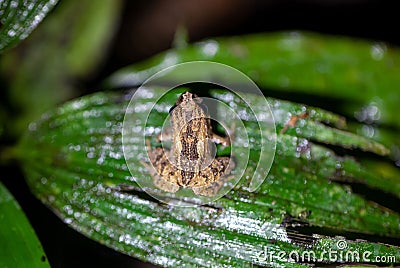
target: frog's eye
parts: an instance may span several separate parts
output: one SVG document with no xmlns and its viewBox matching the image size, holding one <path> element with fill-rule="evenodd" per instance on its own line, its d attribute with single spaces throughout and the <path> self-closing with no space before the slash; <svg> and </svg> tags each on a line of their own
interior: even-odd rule
<svg viewBox="0 0 400 268">
<path fill-rule="evenodd" d="M 203 103 L 199 103 L 198 105 L 200 106 L 203 111 L 207 114 L 208 112 L 208 106 Z"/>
<path fill-rule="evenodd" d="M 199 104 L 203 102 L 203 99 L 199 97 L 198 96 L 193 94 L 193 101 L 197 104 Z"/>
</svg>

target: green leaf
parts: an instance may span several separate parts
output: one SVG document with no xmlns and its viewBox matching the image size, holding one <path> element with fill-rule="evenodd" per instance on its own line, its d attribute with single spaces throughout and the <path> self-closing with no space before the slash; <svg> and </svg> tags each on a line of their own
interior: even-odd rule
<svg viewBox="0 0 400 268">
<path fill-rule="evenodd" d="M 400 248 L 389 244 L 385 239 L 400 239 L 400 215 L 352 192 L 350 186 L 335 182 L 349 177 L 371 188 L 392 193 L 398 197 L 399 181 L 384 180 L 381 175 L 362 166 L 350 157 L 338 156 L 323 144 L 332 144 L 338 148 L 348 148 L 352 141 L 356 141 L 355 146 L 373 154 L 386 154 L 385 146 L 335 127 L 345 125 L 342 118 L 324 110 L 269 98 L 273 112 L 277 115 L 277 130 L 282 129 L 292 114 L 305 109 L 311 114 L 297 125 L 299 137 L 289 130 L 278 136 L 277 151 L 271 171 L 257 192 L 248 192 L 248 181 L 257 163 L 259 139 L 254 139 L 248 167 L 240 182 L 226 195 L 207 206 L 193 207 L 178 207 L 163 204 L 147 195 L 135 182 L 138 177 L 145 176 L 151 181 L 151 176 L 139 168 L 132 174 L 128 171 L 122 150 L 121 139 L 122 120 L 132 93 L 107 92 L 91 95 L 70 102 L 42 116 L 41 121 L 31 124 L 30 131 L 18 147 L 20 160 L 25 171 L 28 184 L 35 195 L 69 225 L 89 237 L 114 249 L 143 260 L 164 266 L 207 266 L 246 267 L 254 264 L 275 266 L 299 267 L 311 262 L 329 262 L 329 257 L 324 252 L 339 250 L 338 245 L 344 241 L 348 251 L 371 252 L 370 259 L 383 255 L 400 259 Z M 230 93 L 222 90 L 210 90 L 211 96 L 222 101 L 230 99 L 240 113 L 251 139 L 263 135 L 265 139 L 271 133 L 258 133 L 253 117 L 245 111 L 246 107 Z M 154 107 L 160 115 L 149 122 L 149 132 L 160 127 L 177 95 L 170 94 Z M 307 258 L 295 262 L 287 257 L 293 251 L 301 255 L 313 250 L 317 259 Z M 151 91 L 160 89 L 148 89 L 148 96 L 141 98 L 137 105 L 153 102 Z M 287 255 L 282 259 L 265 257 L 266 252 L 282 252 Z M 132 141 L 130 151 L 140 145 L 139 141 Z M 234 141 L 237 146 L 247 146 L 239 140 Z M 385 244 L 368 241 L 370 239 L 385 241 Z M 121 185 L 129 186 L 129 191 L 124 191 Z M 336 139 L 334 133 L 339 133 L 342 139 Z M 324 133 L 324 139 L 319 138 L 319 133 Z M 197 199 L 187 199 L 190 204 Z"/>
<path fill-rule="evenodd" d="M 59 0 L 42 0 L 36 1 L 30 0 L 26 1 L 16 0 L 4 0 L 0 2 L 0 20 L 1 24 L 0 33 L 0 53 L 16 44 L 27 37 L 37 26 L 44 18 L 47 14 L 56 4 Z"/>
<path fill-rule="evenodd" d="M 39 241 L 32 227 L 17 202 L 4 186 L 0 181 L 0 244 L 2 249 L 0 252 L 0 267 L 50 267 L 45 254 Z"/>
<path fill-rule="evenodd" d="M 184 48 L 169 50 L 144 61 L 118 71 L 107 81 L 111 87 L 139 85 L 153 74 L 171 65 L 189 61 L 204 60 L 218 62 L 234 67 L 246 74 L 262 88 L 267 96 L 271 94 L 285 96 L 289 98 L 302 97 L 303 101 L 318 100 L 322 103 L 329 103 L 331 108 L 349 118 L 354 118 L 361 122 L 369 124 L 376 123 L 393 126 L 400 129 L 400 120 L 398 120 L 398 103 L 400 103 L 400 94 L 394 94 L 393 85 L 400 85 L 400 49 L 381 43 L 335 36 L 322 35 L 314 33 L 292 32 L 273 33 L 231 37 L 216 38 L 193 44 Z M 368 135 L 390 146 L 395 142 L 381 135 L 378 130 Z"/>
<path fill-rule="evenodd" d="M 0 59 L 1 74 L 8 90 L 8 101 L 18 113 L 12 112 L 9 116 L 6 127 L 9 136 L 18 137 L 27 128 L 29 123 L 37 118 L 44 112 L 60 103 L 72 98 L 78 94 L 75 85 L 80 83 L 85 78 L 94 73 L 105 55 L 104 51 L 106 50 L 113 36 L 114 30 L 119 17 L 122 1 L 118 0 L 114 1 L 104 0 L 93 1 L 83 0 L 69 0 L 60 2 L 57 7 L 22 46 L 16 47 L 3 55 Z M 39 5 L 40 1 L 34 1 Z"/>
</svg>

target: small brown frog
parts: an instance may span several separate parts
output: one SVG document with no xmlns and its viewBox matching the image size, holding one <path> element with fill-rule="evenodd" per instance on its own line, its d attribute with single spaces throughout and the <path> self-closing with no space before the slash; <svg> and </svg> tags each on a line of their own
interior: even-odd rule
<svg viewBox="0 0 400 268">
<path fill-rule="evenodd" d="M 196 95 L 189 92 L 185 92 L 179 97 L 174 106 L 170 111 L 170 120 L 172 129 L 169 135 L 164 134 L 160 135 L 159 140 L 171 139 L 172 143 L 169 151 L 162 148 L 150 148 L 149 140 L 147 142 L 149 158 L 154 168 L 148 167 L 154 179 L 154 184 L 159 188 L 168 192 L 176 192 L 181 187 L 191 188 L 195 194 L 205 196 L 215 196 L 226 181 L 230 179 L 227 175 L 234 167 L 234 162 L 228 157 L 218 157 L 214 158 L 213 149 L 214 143 L 220 143 L 226 146 L 230 144 L 229 136 L 224 138 L 217 135 L 212 132 L 210 120 L 205 111 L 201 106 L 202 99 Z"/>
</svg>

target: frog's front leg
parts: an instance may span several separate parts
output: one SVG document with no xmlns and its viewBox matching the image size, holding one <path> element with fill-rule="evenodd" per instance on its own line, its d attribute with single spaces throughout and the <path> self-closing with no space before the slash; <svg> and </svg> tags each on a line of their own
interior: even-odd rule
<svg viewBox="0 0 400 268">
<path fill-rule="evenodd" d="M 214 143 L 221 144 L 226 147 L 227 146 L 229 146 L 231 142 L 230 143 L 230 139 L 227 135 L 227 137 L 222 137 L 214 133 L 212 133 L 212 140 Z"/>
<path fill-rule="evenodd" d="M 213 135 L 211 137 L 213 142 L 219 144 L 221 144 L 226 147 L 227 146 L 228 146 L 231 144 L 231 140 L 233 140 L 235 127 L 235 124 L 231 124 L 233 125 L 231 126 L 228 133 L 231 135 L 224 137 L 222 137 L 214 133 L 210 133 Z"/>
<path fill-rule="evenodd" d="M 163 129 L 161 133 L 157 136 L 157 141 L 160 142 L 164 141 L 168 141 L 172 140 L 173 134 L 172 129 L 170 128 L 166 128 L 168 129 Z"/>
</svg>

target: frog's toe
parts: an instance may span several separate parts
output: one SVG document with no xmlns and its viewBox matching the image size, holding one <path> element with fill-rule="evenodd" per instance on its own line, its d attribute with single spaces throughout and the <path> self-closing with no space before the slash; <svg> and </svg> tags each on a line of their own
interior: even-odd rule
<svg viewBox="0 0 400 268">
<path fill-rule="evenodd" d="M 224 180 L 218 180 L 211 184 L 211 185 L 199 187 L 193 187 L 192 189 L 195 194 L 198 195 L 211 197 L 215 196 L 223 185 L 224 184 Z"/>
<path fill-rule="evenodd" d="M 160 176 L 155 176 L 153 181 L 155 186 L 162 190 L 173 193 L 177 192 L 179 190 L 179 186 L 176 184 L 171 183 L 167 181 L 166 180 L 159 177 Z"/>
</svg>

